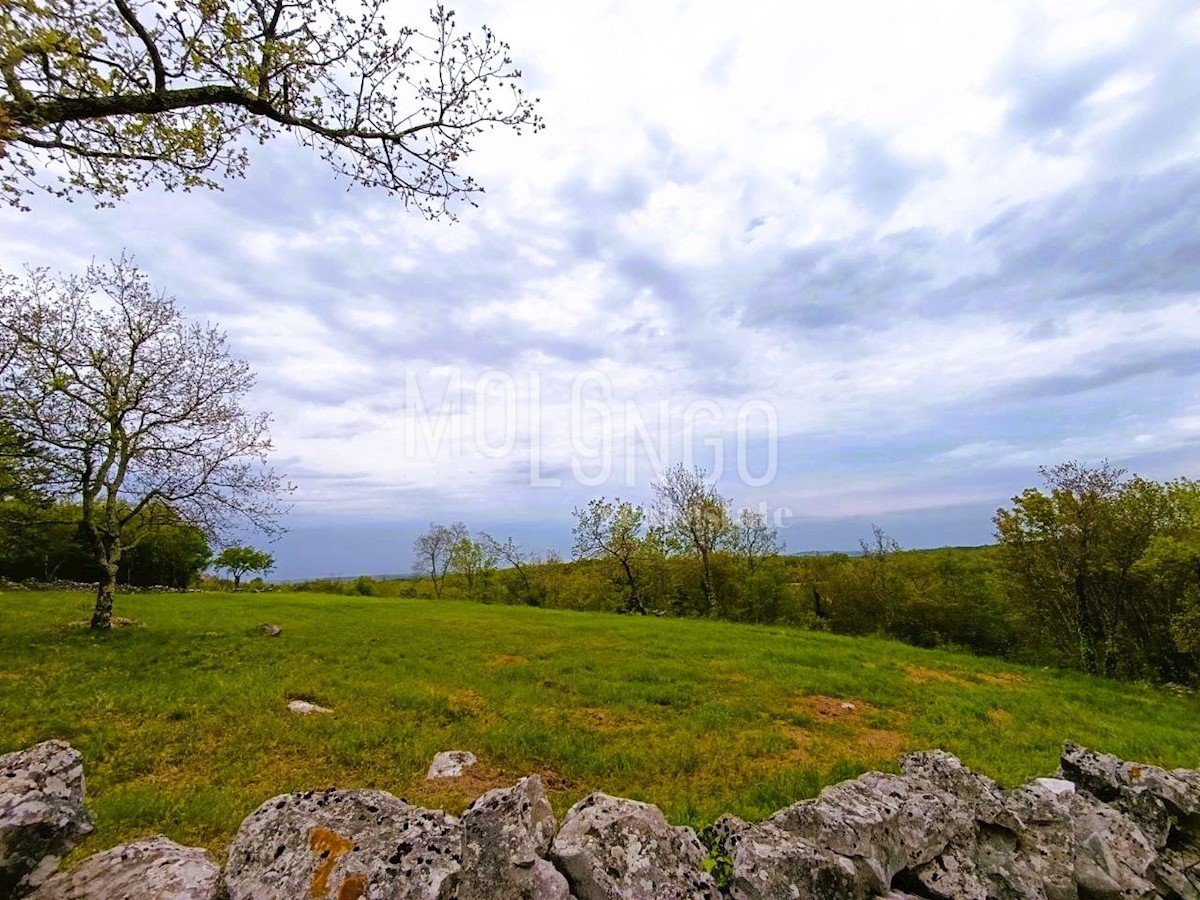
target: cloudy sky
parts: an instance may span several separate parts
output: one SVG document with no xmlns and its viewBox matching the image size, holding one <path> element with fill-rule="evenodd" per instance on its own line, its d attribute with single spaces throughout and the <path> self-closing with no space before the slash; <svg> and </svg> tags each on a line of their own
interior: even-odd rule
<svg viewBox="0 0 1200 900">
<path fill-rule="evenodd" d="M 297 485 L 290 534 L 273 547 L 282 577 L 408 571 L 412 536 L 431 520 L 455 521 L 567 552 L 573 506 L 599 494 L 645 500 L 656 465 L 680 459 L 713 472 L 736 506 L 762 506 L 780 521 L 789 550 L 853 548 L 876 521 L 907 547 L 987 543 L 994 509 L 1037 478 L 1038 465 L 1106 458 L 1152 478 L 1200 475 L 1200 12 L 1193 2 L 729 2 L 474 0 L 456 6 L 463 25 L 489 24 L 510 45 L 549 126 L 542 135 L 488 137 L 464 166 L 487 187 L 479 209 L 463 209 L 459 223 L 427 222 L 381 194 L 351 189 L 286 137 L 254 151 L 248 177 L 212 194 L 139 193 L 111 211 L 36 197 L 32 214 L 0 210 L 0 265 L 40 264 L 70 272 L 129 248 L 156 285 L 176 295 L 192 315 L 220 322 L 260 376 L 253 403 L 274 413 L 278 464 Z M 422 6 L 396 7 L 418 23 Z"/>
</svg>

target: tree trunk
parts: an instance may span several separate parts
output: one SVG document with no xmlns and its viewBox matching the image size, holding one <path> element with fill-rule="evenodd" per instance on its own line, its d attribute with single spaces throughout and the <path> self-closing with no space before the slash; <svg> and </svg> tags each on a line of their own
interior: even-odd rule
<svg viewBox="0 0 1200 900">
<path fill-rule="evenodd" d="M 710 567 L 709 556 L 707 549 L 701 548 L 700 552 L 702 565 L 701 589 L 705 607 L 705 616 L 713 616 L 715 611 Z"/>
<path fill-rule="evenodd" d="M 237 572 L 234 572 L 234 589 L 233 587 L 234 592 L 238 592 L 240 585 L 240 580 L 241 574 Z"/>
<path fill-rule="evenodd" d="M 94 630 L 106 630 L 111 628 L 112 622 L 112 614 L 116 584 L 116 565 L 105 564 L 101 569 L 94 612 L 89 627 Z"/>
<path fill-rule="evenodd" d="M 626 604 L 626 611 L 642 615 L 646 614 L 645 606 L 639 596 L 635 576 L 627 560 L 621 559 L 620 561 L 625 572 L 626 578 L 630 593 L 629 597 Z"/>
</svg>

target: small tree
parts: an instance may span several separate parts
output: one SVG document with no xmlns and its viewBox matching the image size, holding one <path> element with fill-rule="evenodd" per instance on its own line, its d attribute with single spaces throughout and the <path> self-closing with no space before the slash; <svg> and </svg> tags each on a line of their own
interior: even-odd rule
<svg viewBox="0 0 1200 900">
<path fill-rule="evenodd" d="M 431 578 L 436 599 L 441 599 L 444 580 L 451 563 L 451 551 L 461 540 L 469 538 L 469 532 L 464 523 L 460 521 L 448 526 L 432 523 L 427 531 L 415 539 L 413 545 L 414 560 L 413 567 L 414 573 Z"/>
<path fill-rule="evenodd" d="M 466 593 L 469 598 L 476 599 L 487 589 L 488 582 L 497 562 L 497 557 L 493 547 L 489 542 L 482 540 L 475 540 L 467 533 L 459 539 L 450 549 L 448 561 L 449 571 L 462 576 L 466 584 Z"/>
<path fill-rule="evenodd" d="M 487 532 L 482 532 L 479 539 L 488 554 L 497 562 L 504 562 L 516 572 L 523 589 L 525 602 L 536 605 L 540 602 L 539 593 L 532 582 L 528 569 L 535 561 L 534 555 L 526 551 L 510 536 L 502 543 Z"/>
<path fill-rule="evenodd" d="M 729 500 L 723 497 L 707 482 L 705 473 L 701 468 L 688 469 L 681 463 L 667 469 L 651 486 L 654 496 L 653 508 L 656 521 L 675 544 L 686 552 L 694 553 L 700 561 L 700 584 L 703 597 L 703 612 L 708 615 L 718 614 L 715 575 L 716 553 L 730 545 L 734 531 Z"/>
<path fill-rule="evenodd" d="M 573 529 L 574 543 L 574 554 L 577 559 L 601 559 L 610 561 L 618 566 L 626 594 L 623 608 L 628 612 L 643 614 L 647 611 L 640 592 L 640 561 L 647 548 L 645 540 L 645 513 L 641 507 L 618 499 L 614 501 L 599 498 L 591 500 L 585 508 L 575 508 L 573 512 L 577 521 Z"/>
<path fill-rule="evenodd" d="M 242 576 L 249 573 L 260 573 L 265 574 L 273 568 L 275 564 L 274 557 L 267 553 L 243 546 L 231 546 L 223 549 L 219 555 L 211 562 L 214 568 L 228 572 L 234 580 L 234 592 L 239 589 Z"/>
<path fill-rule="evenodd" d="M 249 415 L 240 404 L 255 382 L 247 363 L 230 357 L 224 334 L 212 326 L 186 322 L 173 299 L 155 292 L 127 257 L 107 266 L 91 266 L 83 277 L 54 279 L 44 269 L 31 272 L 24 280 L 0 272 L 0 405 L 16 436 L 32 448 L 42 468 L 41 489 L 80 504 L 80 524 L 93 557 L 98 585 L 92 628 L 109 629 L 121 556 L 158 525 L 189 524 L 214 539 L 235 519 L 272 533 L 281 514 L 280 497 L 289 489 L 265 462 L 271 448 L 267 414 Z"/>
<path fill-rule="evenodd" d="M 392 192 L 432 216 L 445 212 L 450 198 L 470 198 L 483 188 L 457 170 L 478 135 L 496 126 L 539 131 L 543 123 L 516 83 L 520 76 L 503 44 L 485 27 L 478 36 L 458 30 L 454 12 L 436 6 L 426 28 L 403 27 L 389 34 L 384 0 L 362 0 L 359 7 L 336 0 L 23 0 L 0 5 L 0 191 L 14 205 L 31 192 L 40 162 L 52 162 L 63 174 L 54 193 L 83 192 L 107 203 L 156 179 L 169 188 L 215 187 L 214 176 L 239 176 L 247 166 L 246 145 L 288 131 L 354 182 Z"/>
<path fill-rule="evenodd" d="M 784 546 L 780 540 L 777 529 L 771 527 L 765 515 L 755 510 L 743 509 L 736 520 L 730 533 L 729 544 L 731 549 L 745 565 L 748 572 L 753 573 L 764 560 L 782 553 Z"/>
</svg>

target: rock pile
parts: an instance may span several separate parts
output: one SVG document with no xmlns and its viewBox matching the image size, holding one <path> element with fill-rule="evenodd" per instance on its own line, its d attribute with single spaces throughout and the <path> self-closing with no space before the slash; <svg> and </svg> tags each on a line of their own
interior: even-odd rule
<svg viewBox="0 0 1200 900">
<path fill-rule="evenodd" d="M 570 808 L 559 827 L 538 775 L 484 794 L 459 818 L 417 807 L 382 791 L 324 791 L 284 795 L 268 801 L 243 821 L 223 869 L 206 852 L 157 837 L 110 849 L 55 875 L 59 860 L 92 829 L 83 801 L 83 778 L 79 755 L 64 743 L 53 741 L 0 758 L 0 897 L 51 900 L 509 900 L 642 900 L 849 900 L 878 897 L 894 900 L 1115 900 L 1200 899 L 1200 772 L 1135 764 L 1067 743 L 1057 775 L 1005 790 L 940 750 L 903 757 L 901 775 L 872 773 L 826 788 L 817 798 L 793 804 L 758 824 L 724 816 L 701 839 L 689 828 L 671 826 L 655 806 L 595 793 Z"/>
</svg>

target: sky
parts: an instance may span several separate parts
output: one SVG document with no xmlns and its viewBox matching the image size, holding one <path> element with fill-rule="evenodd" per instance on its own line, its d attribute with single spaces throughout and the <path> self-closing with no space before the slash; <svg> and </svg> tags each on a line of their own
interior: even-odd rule
<svg viewBox="0 0 1200 900">
<path fill-rule="evenodd" d="M 431 522 L 454 522 L 569 555 L 572 508 L 600 495 L 646 501 L 656 472 L 673 461 L 703 467 L 734 506 L 764 510 L 791 551 L 853 549 L 876 522 L 907 548 L 990 543 L 994 510 L 1039 481 L 1038 466 L 1106 460 L 1150 478 L 1200 477 L 1200 14 L 1193 2 L 729 2 L 474 0 L 455 5 L 463 26 L 489 25 L 509 45 L 548 126 L 540 135 L 489 134 L 462 165 L 487 191 L 457 222 L 427 220 L 381 193 L 351 187 L 286 135 L 252 151 L 249 174 L 218 192 L 134 194 L 111 210 L 37 196 L 31 213 L 0 209 L 0 268 L 43 265 L 68 273 L 129 250 L 156 286 L 176 296 L 191 316 L 218 322 L 259 377 L 248 405 L 273 413 L 274 463 L 295 485 L 287 535 L 271 546 L 278 578 L 409 572 L 412 539 Z M 398 22 L 423 10 L 395 5 Z"/>
</svg>

